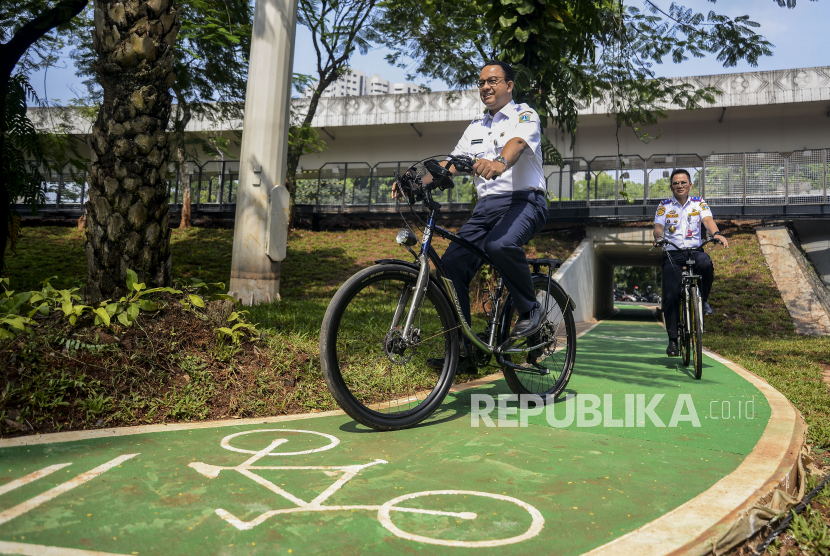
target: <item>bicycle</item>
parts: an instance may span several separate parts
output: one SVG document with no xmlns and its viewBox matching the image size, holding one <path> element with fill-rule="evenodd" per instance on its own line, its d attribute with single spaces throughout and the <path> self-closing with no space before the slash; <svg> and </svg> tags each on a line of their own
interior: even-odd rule
<svg viewBox="0 0 830 556">
<path fill-rule="evenodd" d="M 462 335 L 472 343 L 471 360 L 480 367 L 495 359 L 513 393 L 534 395 L 537 404 L 548 404 L 557 398 L 568 384 L 575 360 L 576 334 L 573 313 L 577 305 L 551 276 L 561 259 L 529 259 L 536 296 L 546 315 L 540 328 L 530 337 L 519 340 L 510 339 L 510 331 L 518 316 L 500 275 L 481 306 L 486 318 L 485 330 L 477 334 L 463 316 L 454 287 L 446 275 L 431 240 L 437 235 L 463 246 L 499 272 L 484 251 L 436 223 L 441 206 L 431 193 L 455 187 L 449 170 L 430 157 L 415 164 L 402 175 L 395 173 L 395 179 L 411 206 L 422 200 L 429 213 L 418 252 L 412 249 L 419 241 L 404 217 L 407 227 L 399 231 L 395 240 L 415 258 L 414 262 L 395 259 L 376 260 L 375 265 L 358 272 L 341 286 L 329 304 L 321 327 L 320 344 L 322 371 L 330 391 L 342 409 L 356 421 L 377 430 L 395 430 L 414 426 L 430 416 L 444 400 L 454 380 Z M 448 156 L 448 161 L 460 173 L 471 172 L 474 161 L 466 156 Z M 425 365 L 427 359 L 444 357 L 444 366 L 437 375 Z"/>
<path fill-rule="evenodd" d="M 702 344 L 703 322 L 702 299 L 699 292 L 701 276 L 693 274 L 695 262 L 691 257 L 691 250 L 696 249 L 701 249 L 710 242 L 722 243 L 716 237 L 712 237 L 697 248 L 679 247 L 670 241 L 663 239 L 655 242 L 655 246 L 661 246 L 670 245 L 679 251 L 686 250 L 685 266 L 683 267 L 682 276 L 678 338 L 683 365 L 687 367 L 693 358 L 694 373 L 695 379 L 700 380 L 702 376 Z"/>
<path fill-rule="evenodd" d="M 476 491 L 446 490 L 425 491 L 404 494 L 379 505 L 325 505 L 326 501 L 334 495 L 349 481 L 367 468 L 389 462 L 379 459 L 363 464 L 340 466 L 317 466 L 301 465 L 277 466 L 261 465 L 260 460 L 268 457 L 293 456 L 322 452 L 336 447 L 340 441 L 332 435 L 313 431 L 289 429 L 260 429 L 228 435 L 219 443 L 224 449 L 250 455 L 247 460 L 237 466 L 221 466 L 198 462 L 188 463 L 189 467 L 209 479 L 217 479 L 222 471 L 235 471 L 292 503 L 295 507 L 267 510 L 247 522 L 224 508 L 214 509 L 215 514 L 240 531 L 252 530 L 274 516 L 307 512 L 353 511 L 360 510 L 377 511 L 377 518 L 381 525 L 396 536 L 407 540 L 437 545 L 473 548 L 499 546 L 521 542 L 535 536 L 543 529 L 545 521 L 540 512 L 530 504 L 509 496 Z M 290 493 L 273 482 L 259 475 L 257 471 L 281 471 L 285 470 L 318 470 L 332 477 L 340 476 L 326 489 L 312 500 L 306 501 Z M 393 520 L 392 515 L 434 516 L 442 534 L 455 529 L 464 529 L 467 535 L 474 535 L 481 530 L 490 533 L 517 526 L 519 532 L 528 518 L 525 513 L 529 514 L 530 524 L 523 533 L 509 537 L 484 540 L 445 539 L 408 532 L 401 527 L 417 526 L 422 530 L 430 528 L 410 520 L 398 518 L 398 525 Z M 257 433 L 279 433 L 281 437 L 273 440 L 263 449 L 254 450 L 237 447 L 230 444 L 233 439 Z M 329 442 L 324 446 L 303 450 L 276 452 L 277 448 L 289 442 L 289 438 L 298 439 L 298 433 L 322 437 Z M 488 510 L 484 515 L 468 511 L 448 511 L 444 509 L 429 509 L 430 505 L 449 497 L 459 497 L 449 503 L 453 508 L 460 503 L 474 503 L 469 498 L 486 499 L 477 506 Z M 486 521 L 495 501 L 506 503 L 498 513 L 501 527 L 477 526 L 473 522 L 481 516 Z M 417 507 L 400 506 L 407 501 Z M 457 526 L 450 525 L 454 520 Z"/>
</svg>

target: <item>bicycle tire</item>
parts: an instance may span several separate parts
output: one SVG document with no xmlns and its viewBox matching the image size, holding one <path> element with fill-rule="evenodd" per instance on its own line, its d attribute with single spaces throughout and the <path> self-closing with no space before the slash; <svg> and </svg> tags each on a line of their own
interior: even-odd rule
<svg viewBox="0 0 830 556">
<path fill-rule="evenodd" d="M 690 314 L 692 322 L 691 333 L 691 339 L 692 355 L 694 362 L 694 369 L 695 379 L 700 380 L 702 376 L 702 316 L 700 313 L 700 301 L 698 288 L 694 285 L 691 289 L 690 301 L 692 308 Z"/>
<path fill-rule="evenodd" d="M 516 394 L 528 394 L 540 396 L 545 404 L 553 402 L 567 386 L 573 370 L 576 352 L 576 331 L 572 312 L 568 306 L 570 298 L 556 281 L 550 280 L 550 287 L 546 288 L 548 281 L 547 276 L 533 275 L 533 282 L 539 302 L 544 306 L 545 291 L 549 292 L 551 300 L 556 302 L 554 306 L 549 306 L 548 320 L 552 322 L 556 330 L 556 341 L 554 351 L 540 364 L 551 372 L 547 375 L 542 375 L 529 371 L 520 371 L 505 365 L 501 366 L 508 388 Z M 501 330 L 502 341 L 506 340 L 517 316 L 516 312 L 512 305 L 512 300 L 507 300 L 504 306 L 504 311 L 511 311 L 508 330 Z"/>
<path fill-rule="evenodd" d="M 679 334 L 679 343 L 682 359 L 683 366 L 689 366 L 691 355 L 691 344 L 689 304 L 689 299 L 685 294 L 686 291 L 684 287 L 680 305 Z"/>
<path fill-rule="evenodd" d="M 408 347 L 402 356 L 390 355 L 387 350 L 395 310 L 407 287 L 413 291 L 419 271 L 405 266 L 384 264 L 370 267 L 357 273 L 342 285 L 330 302 L 322 323 L 320 339 L 321 366 L 329 391 L 343 410 L 357 422 L 380 431 L 403 429 L 415 425 L 430 416 L 442 402 L 452 384 L 459 353 L 459 341 L 456 318 L 443 292 L 434 281 L 430 280 L 414 326 L 420 329 L 421 343 L 413 350 Z M 444 365 L 439 374 L 425 366 L 426 358 L 444 356 Z M 408 356 L 408 361 L 396 362 L 391 357 L 403 359 Z M 407 301 L 401 326 L 409 309 Z"/>
</svg>

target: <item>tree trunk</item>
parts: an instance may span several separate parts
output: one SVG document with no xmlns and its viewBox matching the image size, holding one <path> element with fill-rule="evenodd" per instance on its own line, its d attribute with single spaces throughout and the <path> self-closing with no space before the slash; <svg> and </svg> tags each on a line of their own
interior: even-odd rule
<svg viewBox="0 0 830 556">
<path fill-rule="evenodd" d="M 139 281 L 158 286 L 171 284 L 171 266 L 169 212 L 165 178 L 170 148 L 166 131 L 172 100 L 169 90 L 175 80 L 172 51 L 179 28 L 178 12 L 168 0 L 133 0 L 126 2 L 95 0 L 93 43 L 98 59 L 94 66 L 103 89 L 104 99 L 92 131 L 93 151 L 89 174 L 89 199 L 87 203 L 87 230 L 86 249 L 88 274 L 86 296 L 88 303 L 118 297 L 125 291 L 126 270 L 131 269 L 137 273 Z"/>
<path fill-rule="evenodd" d="M 296 181 L 296 173 L 305 145 L 301 142 L 297 144 L 289 144 L 286 172 L 286 180 L 285 185 L 289 193 L 289 229 L 295 225 L 296 216 L 295 205 Z M 335 80 L 330 75 L 328 79 L 321 80 L 318 85 L 310 101 L 308 110 L 300 127 L 310 126 L 316 112 L 322 92 Z"/>
<path fill-rule="evenodd" d="M 177 118 L 174 126 L 177 142 L 176 148 L 179 166 L 179 174 L 181 178 L 182 198 L 181 219 L 179 229 L 188 229 L 192 226 L 191 221 L 191 181 L 186 158 L 185 139 L 185 130 L 191 118 L 191 111 L 185 100 L 184 96 L 179 88 L 174 88 L 178 103 L 177 110 Z"/>
<path fill-rule="evenodd" d="M 191 218 L 191 177 L 189 172 L 188 165 L 185 155 L 185 151 L 183 141 L 180 141 L 177 150 L 179 165 L 179 173 L 181 178 L 180 185 L 182 192 L 182 201 L 180 229 L 188 229 L 192 227 Z"/>
</svg>

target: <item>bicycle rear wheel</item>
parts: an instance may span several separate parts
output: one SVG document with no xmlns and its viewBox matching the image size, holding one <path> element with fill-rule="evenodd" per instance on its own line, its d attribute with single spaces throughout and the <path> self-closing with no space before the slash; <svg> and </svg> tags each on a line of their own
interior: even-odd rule
<svg viewBox="0 0 830 556">
<path fill-rule="evenodd" d="M 685 295 L 687 290 L 684 289 L 684 294 L 681 298 L 680 309 L 680 315 L 678 331 L 679 333 L 679 344 L 683 365 L 688 366 L 690 362 L 691 350 L 691 330 L 689 297 Z"/>
<path fill-rule="evenodd" d="M 548 283 L 547 276 L 533 275 L 533 281 L 537 300 L 544 309 L 547 297 L 548 307 L 547 322 L 539 333 L 528 339 L 527 345 L 547 344 L 544 348 L 529 353 L 505 356 L 504 358 L 520 368 L 503 365 L 502 370 L 508 387 L 516 394 L 531 394 L 540 396 L 545 403 L 552 402 L 567 386 L 574 366 L 576 350 L 576 330 L 572 312 L 568 306 L 570 298 L 558 284 L 552 280 Z M 511 303 L 507 302 L 504 309 L 511 312 L 510 325 L 507 330 L 502 330 L 502 341 L 506 340 L 518 316 Z M 525 342 L 516 342 L 519 346 Z"/>
<path fill-rule="evenodd" d="M 434 283 L 430 282 L 413 324 L 414 346 L 405 346 L 401 340 L 401 332 L 409 310 L 418 274 L 416 269 L 392 264 L 374 266 L 359 272 L 342 285 L 329 304 L 321 329 L 320 344 L 322 371 L 330 392 L 343 410 L 358 422 L 377 430 L 394 430 L 412 426 L 426 419 L 440 405 L 451 386 L 458 357 L 459 342 L 456 319 L 444 295 Z M 442 372 L 437 373 L 426 366 L 426 359 L 444 357 Z"/>
<path fill-rule="evenodd" d="M 698 288 L 692 285 L 690 299 L 691 309 L 690 314 L 692 325 L 690 328 L 691 346 L 692 355 L 694 362 L 695 379 L 700 380 L 702 376 L 702 317 L 700 308 L 701 306 Z"/>
</svg>

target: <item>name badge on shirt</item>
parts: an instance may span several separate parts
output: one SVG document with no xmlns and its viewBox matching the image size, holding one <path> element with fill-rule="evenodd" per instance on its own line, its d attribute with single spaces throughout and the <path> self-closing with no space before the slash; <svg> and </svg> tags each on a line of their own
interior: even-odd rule
<svg viewBox="0 0 830 556">
<path fill-rule="evenodd" d="M 481 144 L 483 143 L 483 139 L 474 139 L 476 140 L 472 140 L 471 143 L 472 145 Z"/>
</svg>

